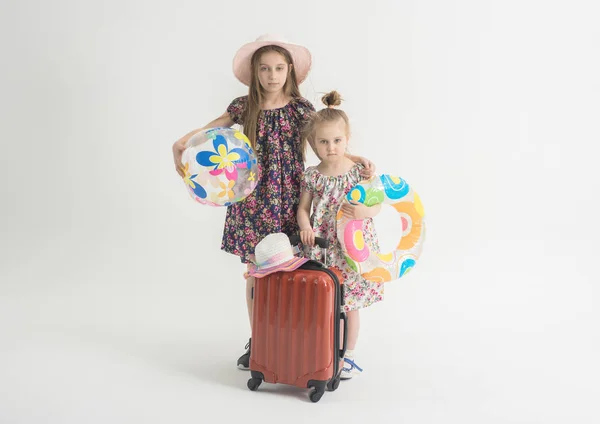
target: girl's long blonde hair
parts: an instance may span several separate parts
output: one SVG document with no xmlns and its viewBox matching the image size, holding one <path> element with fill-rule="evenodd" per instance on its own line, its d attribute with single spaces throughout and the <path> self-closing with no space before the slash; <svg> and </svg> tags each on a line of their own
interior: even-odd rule
<svg viewBox="0 0 600 424">
<path fill-rule="evenodd" d="M 303 160 L 305 160 L 306 150 L 308 142 L 316 155 L 321 160 L 317 153 L 315 145 L 315 135 L 317 127 L 324 122 L 334 122 L 342 119 L 346 126 L 346 135 L 350 137 L 350 126 L 349 119 L 346 113 L 342 110 L 334 108 L 341 104 L 342 100 L 341 96 L 337 91 L 333 90 L 322 97 L 321 100 L 327 107 L 311 114 L 303 127 L 300 147 Z"/>
<path fill-rule="evenodd" d="M 243 131 L 249 139 L 253 149 L 256 145 L 258 120 L 264 96 L 264 90 L 259 82 L 258 72 L 261 57 L 264 53 L 272 51 L 276 52 L 282 55 L 288 65 L 289 69 L 285 84 L 283 88 L 285 96 L 294 98 L 301 96 L 292 57 L 288 50 L 275 45 L 267 45 L 256 50 L 251 59 L 251 82 L 249 88 L 248 101 L 245 109 L 243 113 Z"/>
</svg>

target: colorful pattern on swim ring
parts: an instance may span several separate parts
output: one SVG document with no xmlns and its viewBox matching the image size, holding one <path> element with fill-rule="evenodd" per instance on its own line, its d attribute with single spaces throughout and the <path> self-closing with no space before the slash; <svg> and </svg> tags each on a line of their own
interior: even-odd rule
<svg viewBox="0 0 600 424">
<path fill-rule="evenodd" d="M 416 260 L 412 257 L 408 257 L 402 261 L 400 265 L 400 268 L 398 278 L 399 278 L 403 276 L 409 272 L 415 266 L 416 262 Z"/>
<path fill-rule="evenodd" d="M 364 203 L 366 195 L 366 192 L 363 186 L 356 186 L 347 194 L 346 199 L 350 202 L 360 203 Z"/>
<path fill-rule="evenodd" d="M 401 178 L 393 176 L 386 175 L 382 175 L 381 180 L 383 184 L 386 196 L 392 200 L 396 200 L 401 198 L 405 196 L 409 193 L 410 188 L 408 184 Z"/>
<path fill-rule="evenodd" d="M 363 262 L 370 256 L 370 250 L 367 244 L 365 243 L 362 229 L 363 225 L 363 220 L 352 220 L 345 226 L 344 235 L 344 243 L 347 247 L 347 252 L 350 258 L 358 262 Z"/>
</svg>

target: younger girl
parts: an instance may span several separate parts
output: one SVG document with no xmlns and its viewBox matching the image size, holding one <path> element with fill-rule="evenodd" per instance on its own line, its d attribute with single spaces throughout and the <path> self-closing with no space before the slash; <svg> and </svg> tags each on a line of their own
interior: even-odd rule
<svg viewBox="0 0 600 424">
<path fill-rule="evenodd" d="M 181 158 L 187 142 L 194 134 L 205 129 L 217 127 L 229 127 L 235 124 L 243 125 L 243 130 L 250 141 L 259 161 L 260 179 L 254 192 L 242 201 L 230 205 L 227 209 L 221 249 L 238 256 L 245 265 L 251 262 L 255 246 L 268 234 L 282 232 L 290 235 L 299 233 L 296 218 L 302 176 L 304 169 L 304 152 L 300 144 L 300 133 L 303 123 L 314 110 L 312 104 L 301 96 L 298 85 L 307 77 L 311 66 L 311 53 L 304 47 L 264 34 L 255 41 L 242 46 L 234 57 L 233 71 L 238 80 L 249 87 L 248 95 L 234 99 L 223 114 L 203 127 L 187 134 L 173 145 L 174 162 L 178 173 L 183 177 Z M 247 277 L 246 282 L 246 299 L 250 324 L 252 319 L 252 292 L 255 278 Z M 248 369 L 251 345 L 249 340 L 246 353 L 238 359 L 238 367 Z M 366 166 L 365 176 L 371 175 L 374 171 L 370 162 L 361 157 L 350 157 L 356 161 L 362 161 Z"/>
<path fill-rule="evenodd" d="M 342 272 L 344 279 L 345 309 L 348 319 L 347 349 L 344 360 L 346 364 L 341 373 L 341 379 L 349 379 L 362 370 L 354 361 L 354 350 L 357 342 L 359 330 L 359 310 L 383 299 L 383 285 L 368 282 L 357 273 L 351 270 L 347 264 L 336 235 L 336 214 L 346 194 L 362 179 L 361 174 L 362 166 L 345 157 L 350 134 L 348 117 L 342 110 L 332 108 L 342 103 L 339 94 L 333 90 L 322 98 L 327 108 L 315 113 L 307 122 L 304 129 L 304 136 L 321 160 L 318 166 L 307 168 L 304 176 L 297 217 L 302 244 L 314 247 L 314 237 L 318 236 L 329 240 L 331 246 L 327 251 L 327 265 L 339 268 Z M 370 207 L 360 204 L 353 205 L 343 204 L 342 209 L 343 213 L 353 219 L 366 219 L 365 240 L 373 250 L 378 251 L 379 247 L 371 218 L 379 212 L 381 205 Z M 311 259 L 322 260 L 313 249 L 310 254 Z"/>
</svg>

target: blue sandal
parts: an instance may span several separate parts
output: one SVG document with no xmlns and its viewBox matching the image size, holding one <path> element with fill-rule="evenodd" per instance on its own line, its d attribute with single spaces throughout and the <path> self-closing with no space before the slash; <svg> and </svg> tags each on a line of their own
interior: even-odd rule
<svg viewBox="0 0 600 424">
<path fill-rule="evenodd" d="M 351 366 L 349 367 L 343 367 L 341 373 L 340 378 L 344 380 L 347 379 L 351 379 L 354 375 L 359 373 L 363 371 L 363 369 L 355 363 L 352 359 L 346 358 L 344 358 L 344 362 L 349 365 Z"/>
</svg>

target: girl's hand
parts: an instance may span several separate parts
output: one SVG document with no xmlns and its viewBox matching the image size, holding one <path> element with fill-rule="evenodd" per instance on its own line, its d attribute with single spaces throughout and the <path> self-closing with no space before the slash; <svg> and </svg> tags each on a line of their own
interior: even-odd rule
<svg viewBox="0 0 600 424">
<path fill-rule="evenodd" d="M 247 269 L 243 274 L 244 279 L 248 279 L 252 277 L 249 274 L 250 269 L 253 263 L 254 265 L 255 263 L 255 256 L 254 254 L 250 254 L 249 257 L 251 264 L 250 263 L 247 265 Z"/>
<path fill-rule="evenodd" d="M 173 152 L 173 157 L 176 170 L 179 175 L 183 178 L 185 175 L 184 170 L 183 172 L 184 167 L 181 160 L 184 151 L 186 147 L 185 146 L 190 135 L 186 135 L 174 143 L 172 148 Z"/>
<path fill-rule="evenodd" d="M 362 177 L 367 179 L 375 175 L 375 168 L 376 170 L 375 164 L 366 158 L 362 157 L 358 156 L 360 157 L 357 157 L 357 162 L 362 164 L 365 168 L 360 171 L 361 178 Z"/>
<path fill-rule="evenodd" d="M 344 203 L 341 209 L 345 216 L 350 219 L 361 220 L 365 219 L 369 217 L 369 208 L 361 203 L 351 202 L 353 203 Z"/>
<path fill-rule="evenodd" d="M 306 246 L 313 247 L 315 244 L 315 237 L 314 230 L 311 228 L 303 230 L 300 231 L 300 236 L 302 244 Z"/>
<path fill-rule="evenodd" d="M 181 177 L 183 178 L 185 175 L 184 171 L 184 167 L 181 160 L 184 151 L 185 151 L 187 143 L 192 136 L 204 129 L 204 128 L 192 131 L 182 137 L 173 144 L 173 157 L 176 170 Z"/>
</svg>

